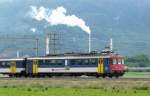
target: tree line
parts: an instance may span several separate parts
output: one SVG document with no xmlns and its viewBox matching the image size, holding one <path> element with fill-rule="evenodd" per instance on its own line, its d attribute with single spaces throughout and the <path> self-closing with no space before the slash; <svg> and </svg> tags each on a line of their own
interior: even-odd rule
<svg viewBox="0 0 150 96">
<path fill-rule="evenodd" d="M 126 57 L 125 62 L 126 66 L 131 67 L 150 67 L 150 59 L 148 55 L 142 54 L 137 54 L 139 55 L 128 57 Z"/>
</svg>

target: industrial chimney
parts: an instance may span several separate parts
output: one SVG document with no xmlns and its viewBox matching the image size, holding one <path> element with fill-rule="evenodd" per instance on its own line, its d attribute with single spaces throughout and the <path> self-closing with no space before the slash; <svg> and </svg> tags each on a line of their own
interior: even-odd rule
<svg viewBox="0 0 150 96">
<path fill-rule="evenodd" d="M 111 37 L 110 40 L 110 51 L 113 51 L 113 42 Z"/>
<path fill-rule="evenodd" d="M 49 55 L 49 35 L 47 35 L 46 40 L 46 55 Z"/>
<path fill-rule="evenodd" d="M 16 55 L 17 53 L 17 58 L 21 57 L 20 56 L 20 53 L 18 49 L 17 51 Z"/>
</svg>

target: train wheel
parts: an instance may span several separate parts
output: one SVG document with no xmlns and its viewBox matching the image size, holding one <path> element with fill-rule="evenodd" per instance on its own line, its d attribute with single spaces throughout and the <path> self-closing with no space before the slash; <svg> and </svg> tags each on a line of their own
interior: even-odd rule
<svg viewBox="0 0 150 96">
<path fill-rule="evenodd" d="M 106 78 L 106 75 L 104 74 L 101 76 L 104 78 Z"/>
<path fill-rule="evenodd" d="M 16 74 L 9 74 L 9 77 L 12 78 L 16 77 Z"/>
<path fill-rule="evenodd" d="M 117 78 L 119 78 L 119 75 L 117 74 L 114 76 Z"/>
<path fill-rule="evenodd" d="M 96 74 L 96 78 L 99 78 L 99 74 Z"/>
<path fill-rule="evenodd" d="M 48 74 L 46 75 L 50 78 L 52 78 L 52 74 Z"/>
<path fill-rule="evenodd" d="M 109 77 L 110 78 L 112 78 L 114 76 L 110 74 Z"/>
<path fill-rule="evenodd" d="M 12 74 L 9 74 L 9 77 L 12 78 L 13 77 Z"/>
</svg>

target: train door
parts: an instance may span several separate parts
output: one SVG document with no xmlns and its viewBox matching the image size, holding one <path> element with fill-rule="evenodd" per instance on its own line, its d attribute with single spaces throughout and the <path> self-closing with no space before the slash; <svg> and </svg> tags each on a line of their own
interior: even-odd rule
<svg viewBox="0 0 150 96">
<path fill-rule="evenodd" d="M 14 61 L 13 60 L 10 64 L 10 68 L 11 74 L 16 74 L 16 62 Z"/>
<path fill-rule="evenodd" d="M 26 70 L 26 74 L 31 75 L 37 75 L 38 71 L 38 60 L 27 60 L 26 63 L 26 67 L 25 65 L 26 69 L 24 70 Z"/>
<path fill-rule="evenodd" d="M 26 57 L 23 61 L 23 66 L 24 70 L 20 73 L 23 75 L 27 75 L 28 73 L 28 66 L 27 62 L 28 64 L 27 59 Z"/>
<path fill-rule="evenodd" d="M 104 63 L 103 58 L 99 58 L 98 62 L 99 60 L 98 65 L 98 72 L 99 74 L 103 74 L 104 71 L 103 66 L 104 68 Z"/>
<path fill-rule="evenodd" d="M 32 71 L 33 75 L 37 75 L 38 73 L 38 60 L 33 60 L 32 63 Z"/>
<path fill-rule="evenodd" d="M 27 60 L 26 63 L 26 74 L 32 74 L 32 61 L 31 60 Z"/>
<path fill-rule="evenodd" d="M 109 58 L 104 58 L 104 73 L 106 74 L 110 72 L 109 62 Z"/>
</svg>

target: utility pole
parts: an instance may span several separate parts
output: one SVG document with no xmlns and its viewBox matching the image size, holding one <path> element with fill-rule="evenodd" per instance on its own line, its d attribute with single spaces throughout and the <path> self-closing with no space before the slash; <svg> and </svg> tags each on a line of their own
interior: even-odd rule
<svg viewBox="0 0 150 96">
<path fill-rule="evenodd" d="M 20 53 L 18 49 L 17 51 L 17 58 L 21 57 L 20 56 Z"/>
<path fill-rule="evenodd" d="M 113 51 L 113 41 L 111 37 L 110 40 L 110 50 Z"/>
<path fill-rule="evenodd" d="M 38 56 L 38 51 L 39 47 L 38 49 L 39 41 L 39 40 L 40 39 L 36 38 L 36 56 Z"/>
<path fill-rule="evenodd" d="M 58 53 L 59 47 L 60 46 L 60 42 L 59 41 L 60 41 L 60 37 L 58 33 L 52 32 L 51 33 L 48 33 L 46 37 L 47 39 L 46 39 L 46 50 L 48 50 L 46 51 L 46 56 L 49 53 L 50 54 L 51 53 L 51 54 L 57 54 Z M 49 52 L 50 51 L 50 52 Z"/>
<path fill-rule="evenodd" d="M 49 55 L 49 35 L 50 37 L 49 33 L 46 37 L 46 50 L 45 48 L 46 52 L 46 55 Z"/>
</svg>

